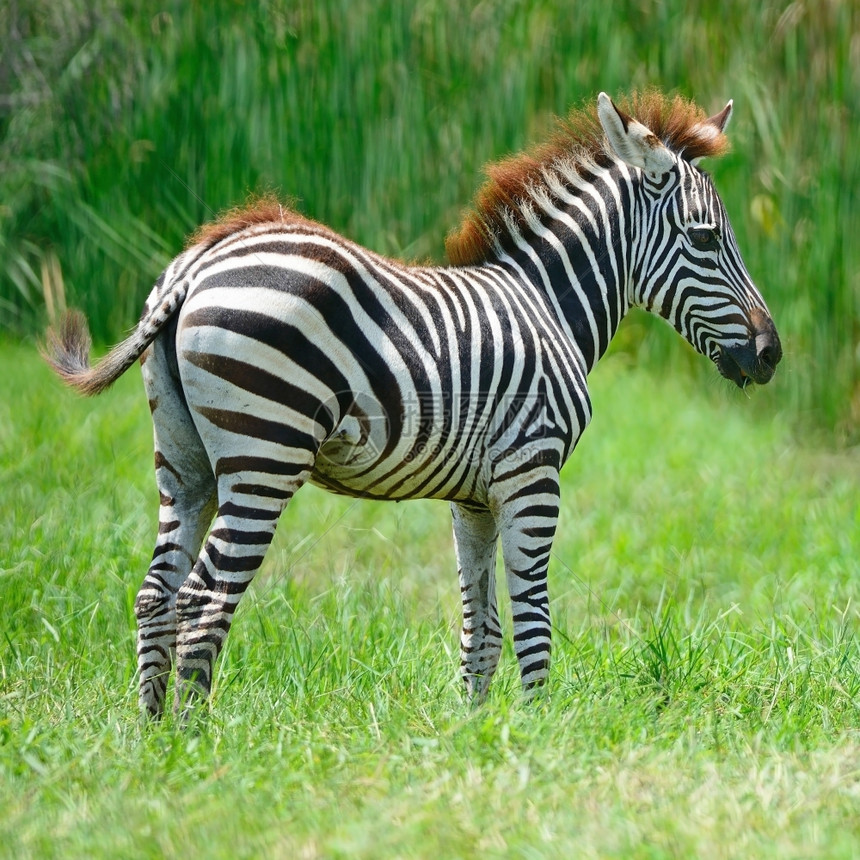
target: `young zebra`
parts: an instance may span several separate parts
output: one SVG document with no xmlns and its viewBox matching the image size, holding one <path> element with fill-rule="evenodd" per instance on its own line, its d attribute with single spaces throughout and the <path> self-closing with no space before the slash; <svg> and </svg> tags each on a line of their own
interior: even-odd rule
<svg viewBox="0 0 860 860">
<path fill-rule="evenodd" d="M 732 103 L 711 119 L 689 102 L 651 92 L 615 104 L 602 92 L 595 107 L 572 113 L 547 145 L 488 168 L 489 179 L 460 230 L 447 241 L 452 268 L 414 267 L 383 258 L 268 200 L 202 228 L 156 282 L 135 331 L 90 370 L 87 323 L 72 313 L 48 336 L 47 357 L 63 380 L 87 395 L 103 391 L 139 357 L 154 422 L 156 477 L 161 499 L 159 534 L 150 568 L 136 600 L 141 708 L 150 715 L 161 715 L 174 650 L 177 708 L 192 694 L 208 695 L 214 662 L 225 640 L 238 602 L 262 561 L 283 508 L 306 481 L 355 497 L 382 499 L 438 498 L 451 501 L 463 609 L 461 672 L 470 698 L 483 699 L 500 656 L 501 636 L 495 593 L 495 549 L 500 539 L 513 608 L 513 636 L 523 684 L 528 689 L 546 680 L 550 657 L 547 567 L 559 510 L 559 472 L 592 416 L 586 380 L 631 305 L 661 315 L 737 386 L 770 381 L 782 352 L 768 309 L 744 267 L 728 218 L 708 176 L 696 167 L 700 158 L 722 154 Z"/>
</svg>

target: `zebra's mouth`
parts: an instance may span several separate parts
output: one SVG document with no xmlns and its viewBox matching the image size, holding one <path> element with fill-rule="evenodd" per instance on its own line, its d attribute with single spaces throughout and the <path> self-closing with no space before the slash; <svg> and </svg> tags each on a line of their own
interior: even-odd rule
<svg viewBox="0 0 860 860">
<path fill-rule="evenodd" d="M 729 350 L 720 348 L 713 360 L 720 374 L 725 378 L 735 383 L 738 387 L 743 389 L 749 384 L 752 379 L 751 375 L 741 366 L 741 364 Z"/>
<path fill-rule="evenodd" d="M 739 388 L 745 388 L 752 382 L 762 385 L 770 381 L 774 374 L 776 366 L 782 356 L 778 340 L 774 339 L 773 344 L 769 341 L 758 351 L 758 337 L 747 345 L 727 347 L 719 347 L 713 360 L 722 376 L 734 382 Z"/>
</svg>

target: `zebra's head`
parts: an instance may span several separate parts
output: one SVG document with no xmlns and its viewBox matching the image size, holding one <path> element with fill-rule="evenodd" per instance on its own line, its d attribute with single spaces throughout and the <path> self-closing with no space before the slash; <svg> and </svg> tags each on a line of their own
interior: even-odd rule
<svg viewBox="0 0 860 860">
<path fill-rule="evenodd" d="M 629 301 L 666 319 L 698 351 L 712 359 L 722 375 L 743 388 L 749 380 L 763 385 L 771 379 L 783 352 L 768 308 L 745 268 L 727 214 L 709 176 L 696 166 L 702 154 L 719 153 L 724 147 L 723 132 L 732 114 L 732 103 L 714 117 L 685 124 L 677 121 L 668 146 L 650 129 L 618 108 L 604 92 L 598 98 L 598 116 L 614 155 L 641 177 L 641 209 L 633 233 L 632 282 L 629 287 Z"/>
</svg>

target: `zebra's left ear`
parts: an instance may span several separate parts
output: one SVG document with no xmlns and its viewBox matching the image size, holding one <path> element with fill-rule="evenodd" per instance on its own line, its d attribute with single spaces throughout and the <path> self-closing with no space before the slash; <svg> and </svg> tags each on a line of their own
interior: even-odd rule
<svg viewBox="0 0 860 860">
<path fill-rule="evenodd" d="M 605 92 L 601 92 L 598 97 L 597 111 L 599 120 L 611 147 L 619 158 L 629 165 L 639 168 L 651 174 L 662 175 L 671 170 L 675 163 L 675 157 L 651 130 L 619 109 Z"/>
<path fill-rule="evenodd" d="M 695 125 L 693 129 L 693 133 L 700 141 L 708 143 L 715 142 L 717 138 L 723 134 L 729 123 L 733 112 L 733 102 L 731 99 L 722 111 Z M 690 163 L 696 167 L 704 156 L 701 156 L 690 159 Z"/>
<path fill-rule="evenodd" d="M 718 133 L 724 133 L 728 125 L 733 113 L 733 100 L 729 100 L 724 109 L 719 113 L 707 119 L 704 124 L 712 126 L 716 129 Z"/>
</svg>

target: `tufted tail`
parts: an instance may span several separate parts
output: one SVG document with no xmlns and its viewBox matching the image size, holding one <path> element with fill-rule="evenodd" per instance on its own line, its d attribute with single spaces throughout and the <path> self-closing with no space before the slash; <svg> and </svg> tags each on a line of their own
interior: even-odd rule
<svg viewBox="0 0 860 860">
<path fill-rule="evenodd" d="M 57 324 L 48 329 L 45 342 L 40 349 L 42 356 L 64 382 L 81 393 L 90 396 L 98 394 L 113 383 L 137 358 L 146 347 L 146 343 L 140 344 L 136 333 L 113 348 L 110 353 L 94 366 L 90 366 L 89 356 L 91 340 L 86 319 L 80 311 L 70 310 L 64 313 Z"/>
<path fill-rule="evenodd" d="M 159 279 L 148 299 L 141 319 L 132 333 L 115 347 L 94 366 L 90 365 L 89 355 L 91 342 L 87 320 L 81 311 L 75 310 L 66 311 L 57 324 L 47 329 L 45 342 L 40 349 L 42 356 L 64 382 L 82 394 L 91 396 L 99 394 L 119 378 L 142 354 L 181 305 L 187 292 L 187 282 L 169 284 L 164 288 L 163 279 Z"/>
</svg>

